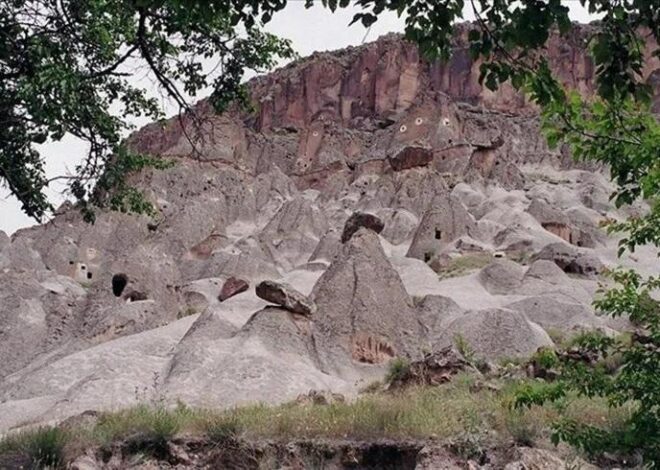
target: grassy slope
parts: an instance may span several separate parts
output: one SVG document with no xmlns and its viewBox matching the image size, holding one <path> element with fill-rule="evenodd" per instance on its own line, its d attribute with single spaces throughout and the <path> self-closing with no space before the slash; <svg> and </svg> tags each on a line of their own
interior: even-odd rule
<svg viewBox="0 0 660 470">
<path fill-rule="evenodd" d="M 168 410 L 158 403 L 145 404 L 131 409 L 103 414 L 95 424 L 68 428 L 42 428 L 16 434 L 0 442 L 0 454 L 17 453 L 29 456 L 34 461 L 64 463 L 90 447 L 105 446 L 115 442 L 139 436 L 151 442 L 165 442 L 172 437 L 182 435 L 207 436 L 211 441 L 234 437 L 249 439 L 295 439 L 334 438 L 364 440 L 387 438 L 437 439 L 451 442 L 461 457 L 470 458 L 470 454 L 486 446 L 511 444 L 548 446 L 552 423 L 563 416 L 604 427 L 617 427 L 628 415 L 628 408 L 611 409 L 601 400 L 580 398 L 557 404 L 523 410 L 513 410 L 511 405 L 517 382 L 500 380 L 496 384 L 499 390 L 479 386 L 480 379 L 472 375 L 460 374 L 449 384 L 436 387 L 415 387 L 394 393 L 381 392 L 364 394 L 354 401 L 345 403 L 319 404 L 292 403 L 278 406 L 253 405 L 222 411 L 194 409 L 182 405 Z"/>
</svg>

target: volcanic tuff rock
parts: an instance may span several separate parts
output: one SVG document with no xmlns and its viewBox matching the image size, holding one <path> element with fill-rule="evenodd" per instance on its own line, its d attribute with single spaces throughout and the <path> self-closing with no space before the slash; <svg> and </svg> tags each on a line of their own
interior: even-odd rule
<svg viewBox="0 0 660 470">
<path fill-rule="evenodd" d="M 351 215 L 344 225 L 344 229 L 342 233 L 341 242 L 346 243 L 362 226 L 377 233 L 383 232 L 384 224 L 380 219 L 374 215 L 360 212 L 356 212 Z"/>
<path fill-rule="evenodd" d="M 220 292 L 218 296 L 218 300 L 222 302 L 222 301 L 246 291 L 249 287 L 249 283 L 247 281 L 233 277 L 229 277 L 224 283 Z"/>
<path fill-rule="evenodd" d="M 275 304 L 293 313 L 297 313 L 302 315 L 309 316 L 313 314 L 316 309 L 315 305 L 311 302 L 302 294 L 286 284 L 272 281 L 263 281 L 256 286 L 256 293 L 258 297 L 267 301 Z"/>
<path fill-rule="evenodd" d="M 567 149 L 550 150 L 541 136 L 534 106 L 506 84 L 496 93 L 479 86 L 479 66 L 464 47 L 468 26 L 457 26 L 455 56 L 447 63 L 424 61 L 415 46 L 392 34 L 364 46 L 314 55 L 249 82 L 257 113 L 237 110 L 215 116 L 206 100 L 194 107 L 204 125 L 188 116 L 146 126 L 128 139 L 133 149 L 173 161 L 165 170 L 147 169 L 129 178 L 156 207 L 155 218 L 100 211 L 94 225 L 85 224 L 77 210 L 65 209 L 45 224 L 0 237 L 0 430 L 69 417 L 87 410 L 115 408 L 154 398 L 203 406 L 228 406 L 252 401 L 282 402 L 312 390 L 352 395 L 365 383 L 382 375 L 392 357 L 406 356 L 413 360 L 450 345 L 459 335 L 485 359 L 526 354 L 553 343 L 543 328 L 626 328 L 625 323 L 600 322 L 590 307 L 599 270 L 615 263 L 634 264 L 644 273 L 657 273 L 658 267 L 640 246 L 640 257 L 616 260 L 616 242 L 598 227 L 603 217 L 622 218 L 631 208 L 615 209 L 608 200 L 613 187 L 602 169 L 574 162 Z M 583 47 L 594 26 L 576 26 L 566 38 L 551 37 L 546 53 L 552 67 L 568 86 L 589 95 L 593 88 L 593 66 Z M 274 298 L 244 287 L 266 281 L 292 286 L 286 295 Z M 643 73 L 658 90 L 659 61 L 650 58 Z M 354 213 L 370 214 L 381 223 L 346 223 Z M 293 289 L 317 305 L 291 302 Z M 351 233 L 342 245 L 342 231 L 348 224 Z M 495 253 L 509 259 L 493 261 Z"/>
</svg>

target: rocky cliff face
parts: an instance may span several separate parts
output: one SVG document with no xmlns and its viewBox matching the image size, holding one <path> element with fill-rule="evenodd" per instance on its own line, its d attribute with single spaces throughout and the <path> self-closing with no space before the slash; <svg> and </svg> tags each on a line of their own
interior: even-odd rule
<svg viewBox="0 0 660 470">
<path fill-rule="evenodd" d="M 61 419 L 86 410 L 122 407 L 153 395 L 203 406 L 226 406 L 249 401 L 281 402 L 314 388 L 351 394 L 384 371 L 390 359 L 446 346 L 459 333 L 486 359 L 529 354 L 552 342 L 546 330 L 625 329 L 595 315 L 590 305 L 599 269 L 615 262 L 616 242 L 601 232 L 598 221 L 644 208 L 614 209 L 607 200 L 612 188 L 603 171 L 576 164 L 566 150 L 550 151 L 539 133 L 534 108 L 507 86 L 493 94 L 478 85 L 478 63 L 471 62 L 463 43 L 465 26 L 456 35 L 456 53 L 448 64 L 423 61 L 415 47 L 393 34 L 361 47 L 313 56 L 250 82 L 256 111 L 213 115 L 204 101 L 196 107 L 206 118 L 200 134 L 186 118 L 147 126 L 130 138 L 134 149 L 174 160 L 172 168 L 135 175 L 132 182 L 144 190 L 159 212 L 154 219 L 103 212 L 94 225 L 86 225 L 75 210 L 64 211 L 48 223 L 0 239 L 0 431 L 31 423 Z M 582 45 L 590 27 L 580 26 L 565 41 L 553 37 L 546 51 L 554 68 L 569 86 L 590 94 L 594 69 Z M 648 272 L 658 268 L 642 257 L 622 260 Z M 646 72 L 651 84 L 660 72 L 656 59 Z M 353 217 L 346 232 L 343 226 L 355 212 L 374 215 Z"/>
</svg>

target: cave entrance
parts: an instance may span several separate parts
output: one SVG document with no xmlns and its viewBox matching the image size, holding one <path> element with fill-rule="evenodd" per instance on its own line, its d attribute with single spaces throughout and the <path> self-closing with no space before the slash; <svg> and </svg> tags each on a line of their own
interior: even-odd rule
<svg viewBox="0 0 660 470">
<path fill-rule="evenodd" d="M 115 274 L 112 278 L 112 288 L 113 294 L 117 297 L 121 296 L 128 282 L 128 277 L 124 274 Z"/>
</svg>

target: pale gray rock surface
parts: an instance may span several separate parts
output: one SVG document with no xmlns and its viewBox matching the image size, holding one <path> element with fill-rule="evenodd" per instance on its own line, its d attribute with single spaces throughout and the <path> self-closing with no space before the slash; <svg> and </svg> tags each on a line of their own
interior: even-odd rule
<svg viewBox="0 0 660 470">
<path fill-rule="evenodd" d="M 570 331 L 579 328 L 628 329 L 629 324 L 596 318 L 591 306 L 601 268 L 622 263 L 648 274 L 659 274 L 655 254 L 641 246 L 633 257 L 616 258 L 617 242 L 598 227 L 604 217 L 619 218 L 645 210 L 643 204 L 617 209 L 608 200 L 613 188 L 605 170 L 574 162 L 568 152 L 548 149 L 533 107 L 508 86 L 493 94 L 479 85 L 479 65 L 464 55 L 445 64 L 427 63 L 413 45 L 392 34 L 351 50 L 318 54 L 251 81 L 248 88 L 259 112 L 234 111 L 216 116 L 206 100 L 195 106 L 206 120 L 203 141 L 195 155 L 186 137 L 188 121 L 176 119 L 148 125 L 128 138 L 132 149 L 172 161 L 165 170 L 146 169 L 130 176 L 128 183 L 142 190 L 157 212 L 153 217 L 98 211 L 95 225 L 87 224 L 71 204 L 64 204 L 49 222 L 0 238 L 0 430 L 63 419 L 89 409 L 112 409 L 159 397 L 167 402 L 220 407 L 253 401 L 284 402 L 312 389 L 354 395 L 359 387 L 382 377 L 393 357 L 418 358 L 422 351 L 450 344 L 458 333 L 487 360 L 502 356 L 524 356 L 551 342 L 540 325 Z M 280 298 L 289 311 L 259 298 L 253 288 L 219 302 L 218 293 L 232 276 L 254 286 L 265 280 L 287 285 L 318 306 L 310 318 L 290 311 L 312 311 L 310 303 L 303 310 Z M 553 39 L 548 49 L 551 65 L 568 86 L 589 90 L 589 70 L 565 68 L 566 46 L 579 65 L 588 61 L 583 45 Z M 356 212 L 373 214 L 385 224 L 380 234 L 359 228 L 343 246 L 340 239 L 346 221 Z M 441 280 L 431 266 L 456 269 Z M 503 257 L 485 268 L 482 261 Z"/>
<path fill-rule="evenodd" d="M 524 274 L 524 268 L 513 261 L 504 258 L 495 260 L 490 264 L 482 269 L 478 274 L 479 280 L 486 290 L 492 294 L 499 295 L 504 295 L 513 293 L 522 283 Z"/>
<path fill-rule="evenodd" d="M 442 338 L 439 343 L 443 345 L 453 344 L 459 335 L 474 352 L 478 357 L 495 359 L 510 357 L 526 357 L 532 354 L 540 347 L 554 345 L 548 334 L 539 325 L 532 322 L 523 314 L 509 309 L 500 308 L 494 309 L 480 310 L 469 312 L 452 321 L 447 327 Z"/>
<path fill-rule="evenodd" d="M 575 334 L 580 331 L 601 330 L 610 334 L 611 330 L 604 324 L 603 320 L 595 315 L 592 309 L 583 304 L 577 303 L 571 303 L 559 300 L 555 296 L 547 295 L 533 297 L 529 297 L 514 303 L 508 305 L 507 308 L 514 310 L 526 315 L 530 320 L 547 329 L 551 328 L 556 330 Z"/>
<path fill-rule="evenodd" d="M 450 323 L 459 317 L 465 314 L 465 310 L 463 309 L 455 302 L 451 298 L 439 295 L 426 295 L 416 306 L 416 310 L 423 328 L 426 341 L 430 345 L 437 344 L 441 339 Z"/>
</svg>

